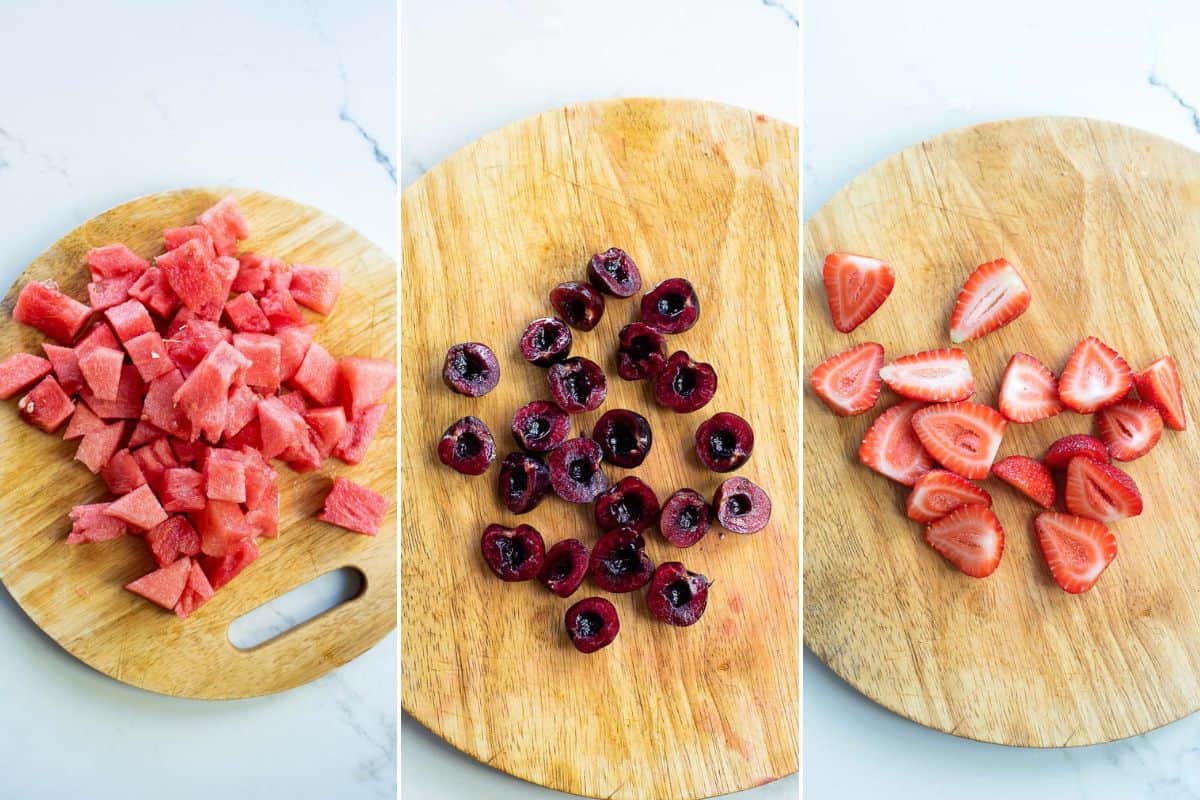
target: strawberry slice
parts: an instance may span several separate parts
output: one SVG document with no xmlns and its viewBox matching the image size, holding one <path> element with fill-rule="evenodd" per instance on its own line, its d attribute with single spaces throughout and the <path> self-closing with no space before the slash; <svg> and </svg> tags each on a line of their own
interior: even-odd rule
<svg viewBox="0 0 1200 800">
<path fill-rule="evenodd" d="M 1011 357 L 1002 378 L 998 404 L 1000 412 L 1012 422 L 1027 423 L 1055 416 L 1064 409 L 1059 397 L 1058 381 L 1053 372 L 1031 355 L 1018 352 Z"/>
<path fill-rule="evenodd" d="M 996 410 L 981 404 L 969 402 L 959 402 L 929 406 L 914 414 L 912 425 L 920 442 L 934 460 L 965 478 L 979 480 L 986 478 L 1003 437 L 1007 422 Z"/>
<path fill-rule="evenodd" d="M 1147 367 L 1133 376 L 1133 382 L 1139 397 L 1144 401 L 1154 406 L 1160 413 L 1165 424 L 1173 430 L 1182 431 L 1186 429 L 1186 417 L 1181 390 L 1181 384 L 1176 363 L 1171 356 L 1167 355 L 1158 359 Z"/>
<path fill-rule="evenodd" d="M 1048 468 L 1039 461 L 1020 455 L 1005 457 L 992 466 L 992 474 L 1014 487 L 1047 510 L 1053 506 L 1056 496 L 1056 490 L 1052 474 Z"/>
<path fill-rule="evenodd" d="M 1079 413 L 1090 413 L 1116 402 L 1127 394 L 1132 384 L 1132 375 L 1129 365 L 1117 352 L 1095 337 L 1089 336 L 1077 344 L 1071 354 L 1059 380 L 1059 394 L 1062 401 L 1067 407 Z"/>
<path fill-rule="evenodd" d="M 895 278 L 891 267 L 883 261 L 874 258 L 846 253 L 836 253 L 827 254 L 823 269 L 823 278 L 834 328 L 844 333 L 850 332 L 872 315 L 885 301 L 893 289 Z"/>
<path fill-rule="evenodd" d="M 813 372 L 810 379 L 814 391 L 833 412 L 841 417 L 860 414 L 874 407 L 881 389 L 879 372 L 884 360 L 884 349 L 878 343 L 868 342 L 832 356 L 820 364 Z"/>
<path fill-rule="evenodd" d="M 925 536 L 927 543 L 962 572 L 974 578 L 984 578 L 993 573 L 999 564 L 1004 550 L 1004 533 L 999 521 L 990 508 L 982 505 L 965 505 L 927 526 Z"/>
<path fill-rule="evenodd" d="M 889 407 L 869 427 L 859 448 L 859 458 L 862 463 L 883 475 L 904 485 L 912 486 L 917 479 L 932 468 L 932 461 L 913 431 L 912 418 L 924 405 L 916 401 L 905 401 Z"/>
<path fill-rule="evenodd" d="M 967 505 L 979 505 L 990 507 L 992 502 L 991 496 L 983 489 L 952 472 L 936 469 L 927 472 L 915 481 L 907 502 L 907 516 L 914 521 L 925 523 L 936 521 L 958 508 Z"/>
<path fill-rule="evenodd" d="M 1055 512 L 1043 512 L 1036 517 L 1034 523 L 1042 553 L 1055 581 L 1064 591 L 1074 594 L 1085 592 L 1093 586 L 1101 574 L 1114 559 L 1117 552 L 1116 540 L 1110 531 L 1101 523 L 1091 519 Z"/>
<path fill-rule="evenodd" d="M 1108 451 L 1103 442 L 1092 436 L 1084 434 L 1072 434 L 1056 440 L 1047 451 L 1042 460 L 1047 467 L 1052 470 L 1061 470 L 1066 469 L 1070 461 L 1077 456 L 1087 457 L 1105 464 L 1111 463 Z"/>
<path fill-rule="evenodd" d="M 1154 405 L 1136 400 L 1123 400 L 1098 412 L 1096 417 L 1098 432 L 1112 458 L 1118 461 L 1132 461 L 1147 453 L 1159 441 L 1163 427 L 1163 420 Z"/>
<path fill-rule="evenodd" d="M 1139 491 L 1132 478 L 1118 468 L 1081 456 L 1071 460 L 1068 465 L 1064 497 L 1067 510 L 1073 514 L 1108 523 L 1139 515 L 1143 509 L 1143 502 Z"/>
<path fill-rule="evenodd" d="M 907 398 L 931 402 L 950 402 L 967 399 L 975 393 L 975 382 L 965 353 L 956 347 L 922 352 L 900 357 L 878 371 L 883 381 L 898 394 Z"/>
<path fill-rule="evenodd" d="M 1030 291 L 1016 270 L 1007 260 L 1001 258 L 981 265 L 968 277 L 957 298 L 950 322 L 950 339 L 956 344 L 974 340 L 1010 323 L 1023 313 L 1029 306 L 1031 299 Z"/>
</svg>

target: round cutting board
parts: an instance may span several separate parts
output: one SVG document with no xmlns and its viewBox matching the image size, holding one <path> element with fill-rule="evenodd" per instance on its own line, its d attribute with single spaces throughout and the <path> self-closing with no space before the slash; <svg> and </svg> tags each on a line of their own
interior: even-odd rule
<svg viewBox="0 0 1200 800">
<path fill-rule="evenodd" d="M 403 705 L 416 719 L 469 755 L 528 781 L 590 797 L 696 799 L 771 781 L 798 768 L 798 441 L 797 130 L 741 109 L 707 103 L 642 99 L 593 103 L 547 112 L 492 133 L 445 160 L 404 193 L 402 321 L 404 429 L 402 612 Z M 686 276 L 695 284 L 703 309 L 698 325 L 668 343 L 714 365 L 721 383 L 713 402 L 694 414 L 678 415 L 655 406 L 646 383 L 621 381 L 614 370 L 617 332 L 638 316 L 638 300 L 609 298 L 604 317 L 592 332 L 574 332 L 574 352 L 600 362 L 609 376 L 607 400 L 598 411 L 574 417 L 574 435 L 588 431 L 604 410 L 630 407 L 649 418 L 655 440 L 648 459 L 636 471 L 604 467 L 612 480 L 636 473 L 661 497 L 688 485 L 709 496 L 723 477 L 703 469 L 694 452 L 694 428 L 718 410 L 747 417 L 757 434 L 753 458 L 739 471 L 772 494 L 775 516 L 757 536 L 709 536 L 687 551 L 670 547 L 653 528 L 645 536 L 654 563 L 675 559 L 714 580 L 705 616 L 690 628 L 672 628 L 649 617 L 643 591 L 611 596 L 623 624 L 614 644 L 589 656 L 573 650 L 562 619 L 571 602 L 601 593 L 587 581 L 569 600 L 555 597 L 537 582 L 505 584 L 490 574 L 479 553 L 479 537 L 487 523 L 533 524 L 549 544 L 575 536 L 591 547 L 599 536 L 590 505 L 572 505 L 551 496 L 529 514 L 514 517 L 498 501 L 498 461 L 515 448 L 509 431 L 512 413 L 529 400 L 549 397 L 545 370 L 521 361 L 517 342 L 528 321 L 552 313 L 547 294 L 559 282 L 584 279 L 589 256 L 614 244 L 627 250 L 640 266 L 646 290 L 666 277 Z M 497 462 L 485 475 L 467 478 L 440 464 L 434 450 L 445 427 L 468 413 L 484 419 L 497 439 Z M 440 380 L 446 348 L 461 341 L 485 341 L 497 352 L 503 377 L 497 389 L 477 400 L 454 394 Z"/>
<path fill-rule="evenodd" d="M 0 404 L 0 437 L 5 449 L 0 474 L 0 580 L 34 622 L 74 656 L 107 675 L 140 688 L 181 697 L 228 699 L 270 694 L 313 680 L 367 650 L 395 627 L 395 513 L 392 509 L 376 537 L 359 536 L 315 519 L 336 473 L 393 498 L 396 474 L 395 411 L 390 407 L 364 463 L 352 467 L 330 459 L 321 471 L 300 475 L 279 464 L 280 538 L 260 541 L 260 558 L 185 621 L 124 590 L 122 586 L 155 566 L 144 543 L 131 536 L 100 544 L 65 545 L 71 507 L 108 498 L 103 481 L 73 459 L 77 443 L 42 433 L 18 418 L 15 399 Z M 241 249 L 278 256 L 286 261 L 340 268 L 345 286 L 329 318 L 307 314 L 318 325 L 317 338 L 335 356 L 395 357 L 395 265 L 385 254 L 350 227 L 310 207 L 261 192 L 233 190 L 252 231 Z M 146 259 L 162 252 L 162 230 L 187 224 L 229 190 L 193 189 L 149 195 L 109 210 L 71 231 L 35 260 L 9 290 L 0 309 L 0 356 L 22 351 L 41 354 L 42 334 L 10 318 L 19 290 L 28 280 L 53 278 L 71 297 L 86 298 L 85 253 L 92 247 L 120 241 Z M 229 642 L 228 627 L 239 616 L 320 575 L 345 566 L 357 568 L 366 579 L 360 596 L 274 639 L 245 651 Z"/>
<path fill-rule="evenodd" d="M 1012 325 L 965 345 L 982 403 L 995 404 L 1002 371 L 1014 351 L 1032 354 L 1058 373 L 1075 343 L 1091 333 L 1116 348 L 1136 371 L 1167 352 L 1178 361 L 1192 423 L 1186 433 L 1167 430 L 1151 453 L 1122 467 L 1134 478 L 1145 500 L 1143 515 L 1113 524 L 1119 554 L 1092 590 L 1076 597 L 1065 593 L 1052 581 L 1032 531 L 1036 505 L 997 479 L 985 482 L 1007 536 L 1003 561 L 991 577 L 978 581 L 957 572 L 923 542 L 920 526 L 904 518 L 907 489 L 859 465 L 856 448 L 877 412 L 897 399 L 886 389 L 875 412 L 838 419 L 808 389 L 805 393 L 805 637 L 807 645 L 838 674 L 870 698 L 913 721 L 960 736 L 1023 747 L 1085 745 L 1140 734 L 1200 708 L 1200 539 L 1196 535 L 1200 443 L 1195 416 L 1200 360 L 1194 342 L 1198 323 L 1196 277 L 1200 272 L 1200 154 L 1128 127 L 1082 119 L 1036 118 L 987 124 L 942 135 L 888 158 L 848 184 L 806 224 L 804 250 L 805 374 L 832 353 L 867 340 L 883 343 L 887 358 L 949 345 L 947 322 L 958 290 L 976 265 L 1003 255 L 1015 264 L 1033 292 L 1031 308 Z M 850 335 L 837 334 L 830 322 L 820 275 L 824 254 L 842 249 L 888 259 L 896 271 L 895 291 L 878 312 Z M 1046 421 L 1009 425 L 997 458 L 1018 453 L 1040 458 L 1052 441 L 1069 433 L 1092 432 L 1092 418 L 1065 412 Z"/>
</svg>

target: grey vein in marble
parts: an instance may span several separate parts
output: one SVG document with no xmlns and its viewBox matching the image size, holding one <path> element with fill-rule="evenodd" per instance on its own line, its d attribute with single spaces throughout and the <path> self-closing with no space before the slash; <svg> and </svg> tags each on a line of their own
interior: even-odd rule
<svg viewBox="0 0 1200 800">
<path fill-rule="evenodd" d="M 339 120 L 348 124 L 356 131 L 361 138 L 371 146 L 374 160 L 386 170 L 390 180 L 393 184 L 397 183 L 396 169 L 392 160 L 375 137 L 370 134 L 349 112 L 349 101 L 348 78 L 344 64 L 339 61 L 338 65 L 343 91 L 343 99 L 339 112 Z"/>
<path fill-rule="evenodd" d="M 71 177 L 60 161 L 43 152 L 35 151 L 28 147 L 24 140 L 0 126 L 0 145 L 6 142 L 12 145 L 22 154 L 35 157 L 42 162 L 43 166 L 42 172 L 50 172 L 60 175 L 68 186 L 72 186 Z M 11 166 L 11 162 L 3 156 L 1 147 L 0 150 L 0 164 L 5 168 Z"/>
<path fill-rule="evenodd" d="M 793 11 L 783 4 L 782 0 L 760 0 L 763 6 L 779 10 L 787 17 L 790 22 L 798 28 L 800 24 L 799 18 Z"/>
<path fill-rule="evenodd" d="M 1147 81 L 1150 86 L 1162 89 L 1167 92 L 1170 96 L 1178 105 L 1189 113 L 1191 117 L 1191 123 L 1196 133 L 1200 134 L 1200 110 L 1194 105 L 1188 102 L 1169 84 L 1163 80 L 1152 70 L 1148 75 Z"/>
</svg>

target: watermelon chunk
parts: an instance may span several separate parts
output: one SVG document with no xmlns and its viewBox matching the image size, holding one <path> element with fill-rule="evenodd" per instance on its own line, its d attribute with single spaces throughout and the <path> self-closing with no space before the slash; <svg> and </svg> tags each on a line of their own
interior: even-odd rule
<svg viewBox="0 0 1200 800">
<path fill-rule="evenodd" d="M 152 312 L 161 318 L 165 319 L 174 311 L 179 304 L 179 300 L 170 286 L 165 273 L 157 267 L 151 267 L 143 273 L 130 287 L 128 291 L 129 296 L 140 301 Z"/>
<path fill-rule="evenodd" d="M 365 408 L 355 419 L 349 422 L 344 433 L 333 451 L 333 455 L 346 463 L 354 465 L 362 462 L 378 428 L 386 410 L 386 405 L 379 404 Z"/>
<path fill-rule="evenodd" d="M 22 418 L 30 424 L 48 433 L 53 432 L 74 413 L 75 405 L 62 389 L 53 376 L 45 376 L 32 390 L 18 401 L 18 410 Z"/>
<path fill-rule="evenodd" d="M 238 240 L 246 239 L 249 234 L 248 226 L 233 195 L 227 195 L 197 217 L 197 222 L 211 232 L 217 255 L 230 256 L 236 253 Z"/>
<path fill-rule="evenodd" d="M 250 363 L 244 378 L 247 385 L 269 392 L 275 392 L 280 385 L 281 369 L 281 342 L 277 337 L 260 333 L 238 333 L 233 335 L 233 345 Z"/>
<path fill-rule="evenodd" d="M 166 343 L 170 359 L 188 375 L 218 343 L 230 341 L 231 337 L 229 332 L 210 320 L 191 319 L 174 330 L 169 328 Z M 178 319 L 185 309 L 181 309 Z"/>
<path fill-rule="evenodd" d="M 129 290 L 138 277 L 131 274 L 93 281 L 87 285 L 89 304 L 94 311 L 102 311 L 125 302 L 129 297 Z"/>
<path fill-rule="evenodd" d="M 276 538 L 278 534 L 279 511 L 278 506 L 278 492 L 276 487 L 272 485 L 268 490 L 265 498 L 259 507 L 247 511 L 246 516 L 247 523 L 254 531 L 256 537 L 269 538 Z"/>
<path fill-rule="evenodd" d="M 269 464 L 261 460 L 245 464 L 246 502 L 247 507 L 252 510 L 262 508 L 270 504 L 273 495 L 277 500 L 277 494 L 271 495 L 272 490 L 276 487 L 277 473 Z M 262 458 L 255 452 L 256 459 Z"/>
<path fill-rule="evenodd" d="M 261 451 L 265 458 L 273 458 L 282 454 L 293 447 L 299 448 L 309 441 L 308 427 L 301 416 L 276 396 L 267 396 L 258 403 L 258 418 L 263 447 Z"/>
<path fill-rule="evenodd" d="M 155 426 L 143 420 L 138 420 L 135 425 L 133 430 L 127 443 L 127 447 L 134 448 L 152 442 L 157 439 L 164 438 L 168 434 Z"/>
<path fill-rule="evenodd" d="M 141 334 L 155 330 L 153 321 L 145 307 L 140 301 L 131 298 L 120 304 L 106 310 L 105 315 L 120 341 L 124 342 Z"/>
<path fill-rule="evenodd" d="M 301 416 L 308 411 L 308 407 L 303 398 L 302 393 L 294 391 L 284 394 L 278 395 L 279 399 L 287 406 Z"/>
<path fill-rule="evenodd" d="M 106 423 L 93 413 L 85 403 L 77 403 L 63 436 L 64 441 L 81 437 L 104 428 Z"/>
<path fill-rule="evenodd" d="M 188 579 L 191 566 L 191 559 L 183 558 L 151 572 L 126 585 L 126 589 L 168 610 L 173 610 L 181 597 Z"/>
<path fill-rule="evenodd" d="M 72 523 L 72 529 L 67 538 L 67 544 L 93 543 L 113 540 L 125 534 L 127 530 L 125 522 L 104 513 L 111 504 L 107 503 L 77 505 L 68 513 Z"/>
<path fill-rule="evenodd" d="M 257 405 L 260 400 L 260 396 L 246 385 L 238 385 L 230 392 L 226 408 L 226 422 L 222 437 L 226 438 L 237 434 L 252 420 L 257 417 Z"/>
<path fill-rule="evenodd" d="M 287 448 L 280 456 L 293 471 L 300 473 L 310 472 L 319 469 L 322 464 L 322 457 L 310 433 L 306 438 L 300 439 Z"/>
<path fill-rule="evenodd" d="M 178 602 L 175 607 L 176 614 L 182 619 L 186 619 L 213 596 L 215 592 L 198 561 L 193 561 L 190 568 L 187 582 Z"/>
<path fill-rule="evenodd" d="M 339 365 L 339 384 L 342 401 L 346 408 L 348 418 L 354 419 L 365 407 L 379 403 L 396 381 L 396 369 L 394 363 L 380 359 L 349 357 L 342 360 Z"/>
<path fill-rule="evenodd" d="M 242 509 L 237 503 L 228 501 L 209 499 L 202 510 L 193 514 L 193 520 L 201 537 L 201 549 L 204 554 L 212 556 L 225 556 L 237 551 L 243 542 L 253 537 L 254 531 L 246 522 Z"/>
<path fill-rule="evenodd" d="M 361 534 L 375 536 L 388 510 L 388 501 L 384 496 L 342 477 L 335 477 L 332 488 L 325 499 L 323 509 L 316 518 Z"/>
<path fill-rule="evenodd" d="M 239 263 L 239 270 L 231 289 L 237 292 L 248 292 L 258 294 L 265 290 L 267 283 L 267 278 L 274 273 L 286 271 L 286 266 L 279 259 L 268 256 L 262 256 L 252 253 L 244 253 L 238 257 Z"/>
<path fill-rule="evenodd" d="M 135 529 L 147 531 L 164 521 L 167 517 L 154 493 L 148 485 L 142 485 L 131 492 L 113 501 L 103 512 L 109 516 L 119 519 Z"/>
<path fill-rule="evenodd" d="M 223 341 L 215 346 L 197 366 L 174 395 L 173 401 L 176 406 L 182 409 L 192 425 L 193 432 L 202 432 L 209 441 L 218 442 L 226 426 L 228 396 L 233 383 L 251 363 L 231 345 Z"/>
<path fill-rule="evenodd" d="M 169 443 L 164 439 L 159 439 L 131 451 L 131 453 L 151 487 L 158 489 L 162 484 L 166 470 L 179 466 Z"/>
<path fill-rule="evenodd" d="M 181 464 L 188 465 L 196 463 L 203 455 L 207 450 L 207 445 L 201 442 L 195 441 L 188 441 L 180 439 L 175 439 L 171 441 L 171 446 L 176 458 Z"/>
<path fill-rule="evenodd" d="M 116 451 L 101 470 L 101 475 L 112 494 L 116 496 L 127 494 L 141 486 L 147 484 L 147 480 L 138 463 L 127 448 Z"/>
<path fill-rule="evenodd" d="M 227 555 L 218 557 L 203 555 L 199 556 L 198 560 L 214 591 L 218 590 L 230 582 L 250 564 L 258 558 L 259 553 L 257 547 L 251 539 L 247 539 L 239 545 Z"/>
<path fill-rule="evenodd" d="M 121 367 L 116 399 L 112 400 L 105 400 L 96 396 L 89 387 L 85 386 L 80 390 L 80 397 L 101 419 L 139 419 L 141 414 L 141 403 L 145 390 L 145 386 L 136 368 L 130 364 L 126 364 Z"/>
<path fill-rule="evenodd" d="M 96 398 L 105 401 L 114 401 L 117 397 L 124 357 L 122 352 L 105 348 L 93 348 L 86 351 L 78 357 L 78 364 L 86 385 Z"/>
<path fill-rule="evenodd" d="M 257 416 L 236 433 L 223 439 L 226 447 L 241 449 L 247 447 L 257 450 L 262 448 L 261 430 Z"/>
<path fill-rule="evenodd" d="M 225 306 L 225 313 L 236 330 L 246 332 L 268 333 L 271 329 L 270 323 L 252 294 L 243 292 L 227 302 Z"/>
<path fill-rule="evenodd" d="M 156 264 L 163 272 L 171 289 L 185 305 L 201 318 L 214 320 L 218 318 L 229 293 L 232 277 L 226 280 L 226 273 L 206 251 L 203 243 L 197 239 L 192 239 L 156 258 Z"/>
<path fill-rule="evenodd" d="M 206 504 L 204 475 L 196 470 L 184 467 L 167 468 L 163 473 L 161 494 L 164 510 L 168 512 L 190 512 L 202 510 Z"/>
<path fill-rule="evenodd" d="M 275 330 L 279 330 L 286 327 L 298 325 L 303 322 L 303 317 L 299 307 L 287 289 L 267 288 L 259 298 L 259 306 Z"/>
<path fill-rule="evenodd" d="M 296 264 L 292 266 L 289 290 L 293 298 L 299 303 L 323 315 L 329 315 L 342 288 L 342 279 L 339 271 L 334 269 Z"/>
<path fill-rule="evenodd" d="M 76 346 L 74 352 L 78 355 L 93 347 L 103 347 L 115 350 L 121 350 L 121 344 L 107 323 L 102 319 L 97 321 L 79 341 Z"/>
<path fill-rule="evenodd" d="M 120 440 L 124 432 L 124 422 L 118 421 L 103 426 L 101 429 L 86 434 L 81 440 L 76 452 L 75 459 L 84 464 L 93 474 L 97 474 L 110 460 L 118 449 Z"/>
<path fill-rule="evenodd" d="M 191 440 L 191 427 L 184 413 L 174 406 L 173 397 L 185 381 L 179 370 L 173 370 L 149 382 L 140 418 L 173 436 Z"/>
<path fill-rule="evenodd" d="M 241 461 L 214 457 L 210 456 L 206 461 L 204 470 L 206 496 L 211 500 L 221 500 L 236 503 L 244 503 L 246 499 L 246 485 L 245 466 Z"/>
<path fill-rule="evenodd" d="M 52 365 L 49 360 L 28 353 L 18 352 L 0 363 L 0 399 L 9 399 L 48 375 L 51 371 Z"/>
<path fill-rule="evenodd" d="M 91 315 L 92 309 L 58 290 L 57 285 L 52 281 L 30 281 L 22 288 L 12 312 L 13 319 L 23 324 L 29 325 L 62 344 L 69 344 L 80 331 Z"/>
<path fill-rule="evenodd" d="M 86 255 L 86 260 L 90 273 L 94 280 L 103 280 L 128 275 L 138 276 L 142 274 L 149 266 L 147 261 L 138 256 L 123 244 L 118 243 L 90 249 Z"/>
<path fill-rule="evenodd" d="M 306 411 L 302 416 L 312 432 L 313 440 L 322 458 L 328 457 L 339 442 L 345 431 L 348 424 L 345 415 L 344 410 L 340 405 L 322 408 L 316 408 Z"/>
<path fill-rule="evenodd" d="M 144 382 L 149 382 L 167 373 L 175 370 L 175 366 L 169 357 L 165 344 L 157 331 L 152 330 L 125 341 L 125 349 Z"/>
<path fill-rule="evenodd" d="M 164 230 L 163 235 L 165 250 L 173 250 L 191 239 L 199 239 L 213 259 L 217 255 L 211 233 L 203 225 L 195 224 L 190 226 L 171 228 Z"/>
<path fill-rule="evenodd" d="M 319 406 L 329 406 L 338 401 L 338 380 L 339 364 L 318 342 L 313 342 L 293 377 L 289 380 L 289 385 L 299 390 L 307 397 Z"/>
<path fill-rule="evenodd" d="M 83 386 L 82 374 L 78 368 L 76 351 L 71 348 L 44 342 L 42 346 L 47 358 L 51 364 L 54 373 L 63 390 L 69 395 L 76 395 Z"/>
<path fill-rule="evenodd" d="M 275 338 L 279 340 L 281 348 L 280 367 L 281 380 L 287 380 L 292 377 L 303 359 L 314 337 L 316 325 L 299 325 L 285 328 L 276 332 Z"/>
<path fill-rule="evenodd" d="M 184 515 L 172 515 L 147 533 L 145 539 L 159 568 L 165 567 L 183 558 L 199 555 L 201 543 L 199 534 Z"/>
</svg>

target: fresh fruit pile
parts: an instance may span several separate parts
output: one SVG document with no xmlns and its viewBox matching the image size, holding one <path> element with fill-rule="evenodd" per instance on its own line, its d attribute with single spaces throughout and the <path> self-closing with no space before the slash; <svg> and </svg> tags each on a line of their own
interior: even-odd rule
<svg viewBox="0 0 1200 800">
<path fill-rule="evenodd" d="M 748 535 L 762 530 L 770 520 L 771 502 L 764 490 L 739 475 L 721 482 L 711 503 L 691 488 L 678 489 L 661 506 L 654 490 L 632 474 L 611 485 L 602 463 L 629 469 L 642 465 L 654 440 L 647 418 L 629 409 L 612 409 L 601 415 L 590 434 L 572 438 L 572 415 L 597 409 L 607 398 L 607 376 L 598 363 L 572 355 L 572 332 L 593 330 L 605 311 L 605 296 L 627 299 L 641 290 L 641 272 L 626 252 L 615 247 L 593 256 L 588 265 L 589 283 L 563 282 L 549 293 L 556 316 L 533 320 L 519 339 L 520 352 L 528 363 L 546 368 L 550 400 L 535 400 L 515 410 L 510 429 L 518 449 L 504 456 L 499 472 L 500 500 L 515 515 L 534 510 L 552 492 L 569 503 L 591 503 L 601 536 L 590 550 L 577 538 L 563 539 L 547 549 L 541 533 L 530 525 L 487 525 L 480 542 L 483 559 L 495 575 L 506 582 L 537 579 L 557 597 L 570 597 L 588 576 L 599 589 L 617 594 L 647 587 L 647 606 L 652 616 L 671 625 L 688 626 L 698 621 L 705 611 L 710 580 L 675 561 L 655 565 L 645 551 L 644 531 L 657 524 L 665 542 L 681 548 L 693 546 L 706 534 L 714 517 L 725 530 Z M 716 393 L 717 375 L 713 367 L 677 350 L 668 356 L 666 336 L 685 332 L 698 322 L 701 307 L 693 287 L 686 279 L 672 277 L 642 295 L 639 320 L 620 330 L 616 358 L 618 375 L 627 381 L 650 380 L 656 402 L 678 413 L 691 413 L 707 405 Z M 732 472 L 746 463 L 754 447 L 754 435 L 747 421 L 733 413 L 721 412 L 699 425 L 694 446 L 701 462 L 716 473 Z M 440 461 L 464 475 L 483 475 L 496 458 L 496 442 L 484 421 L 469 415 L 448 426 L 437 447 Z M 500 382 L 500 367 L 494 352 L 484 344 L 473 342 L 451 346 L 443 364 L 443 380 L 452 390 L 472 398 L 486 394 Z M 589 597 L 570 606 L 563 619 L 569 639 L 580 652 L 591 653 L 613 642 L 621 626 L 614 605 L 603 597 Z"/>
<path fill-rule="evenodd" d="M 1001 561 L 1006 538 L 986 490 L 972 482 L 995 475 L 1044 509 L 1033 521 L 1039 544 L 1054 580 L 1069 594 L 1087 591 L 1117 555 L 1116 539 L 1105 525 L 1142 513 L 1142 497 L 1132 477 L 1110 463 L 1131 461 L 1146 454 L 1158 442 L 1164 426 L 1183 431 L 1187 424 L 1176 362 L 1167 354 L 1136 374 L 1116 351 L 1091 335 L 1076 345 L 1059 377 L 1030 354 L 1014 352 L 1003 375 L 996 408 L 970 400 L 977 390 L 966 352 L 957 348 L 935 349 L 898 358 L 885 365 L 884 347 L 874 342 L 863 343 L 828 358 L 811 373 L 812 389 L 831 411 L 842 417 L 864 413 L 876 405 L 883 383 L 904 400 L 886 409 L 869 427 L 858 451 L 862 463 L 887 477 L 912 488 L 907 505 L 907 517 L 925 525 L 925 541 L 963 573 L 980 579 L 993 573 Z M 979 266 L 966 281 L 957 298 L 949 324 L 950 342 L 962 345 L 1014 322 L 1030 305 L 1031 293 L 1014 266 L 1002 258 Z M 834 328 L 848 334 L 880 308 L 895 285 L 892 267 L 879 259 L 834 252 L 824 262 L 823 277 Z M 1028 424 L 1066 411 L 1095 415 L 1097 436 L 1072 434 L 1053 443 L 1040 461 L 1020 454 L 994 461 L 1008 423 Z M 1067 513 L 1051 510 L 1060 499 Z"/>
<path fill-rule="evenodd" d="M 271 459 L 278 458 L 298 473 L 318 470 L 329 455 L 351 465 L 362 462 L 385 412 L 383 397 L 395 382 L 395 366 L 388 361 L 350 357 L 338 361 L 314 340 L 315 325 L 306 323 L 299 306 L 329 315 L 343 283 L 335 269 L 302 265 L 237 250 L 250 231 L 232 195 L 199 216 L 193 225 L 164 231 L 165 251 L 150 264 L 121 243 L 94 248 L 85 257 L 91 276 L 86 305 L 62 293 L 53 282 L 30 281 L 20 291 L 12 316 L 54 340 L 43 343 L 45 358 L 20 352 L 0 363 L 0 398 L 8 399 L 28 389 L 16 404 L 23 420 L 49 434 L 66 424 L 63 439 L 80 439 L 75 458 L 104 481 L 114 498 L 72 508 L 68 544 L 104 542 L 129 533 L 143 538 L 158 568 L 125 587 L 185 619 L 259 556 L 256 540 L 278 536 L 278 489 Z M 359 533 L 374 536 L 387 510 L 387 498 L 339 476 L 317 518 Z"/>
</svg>

